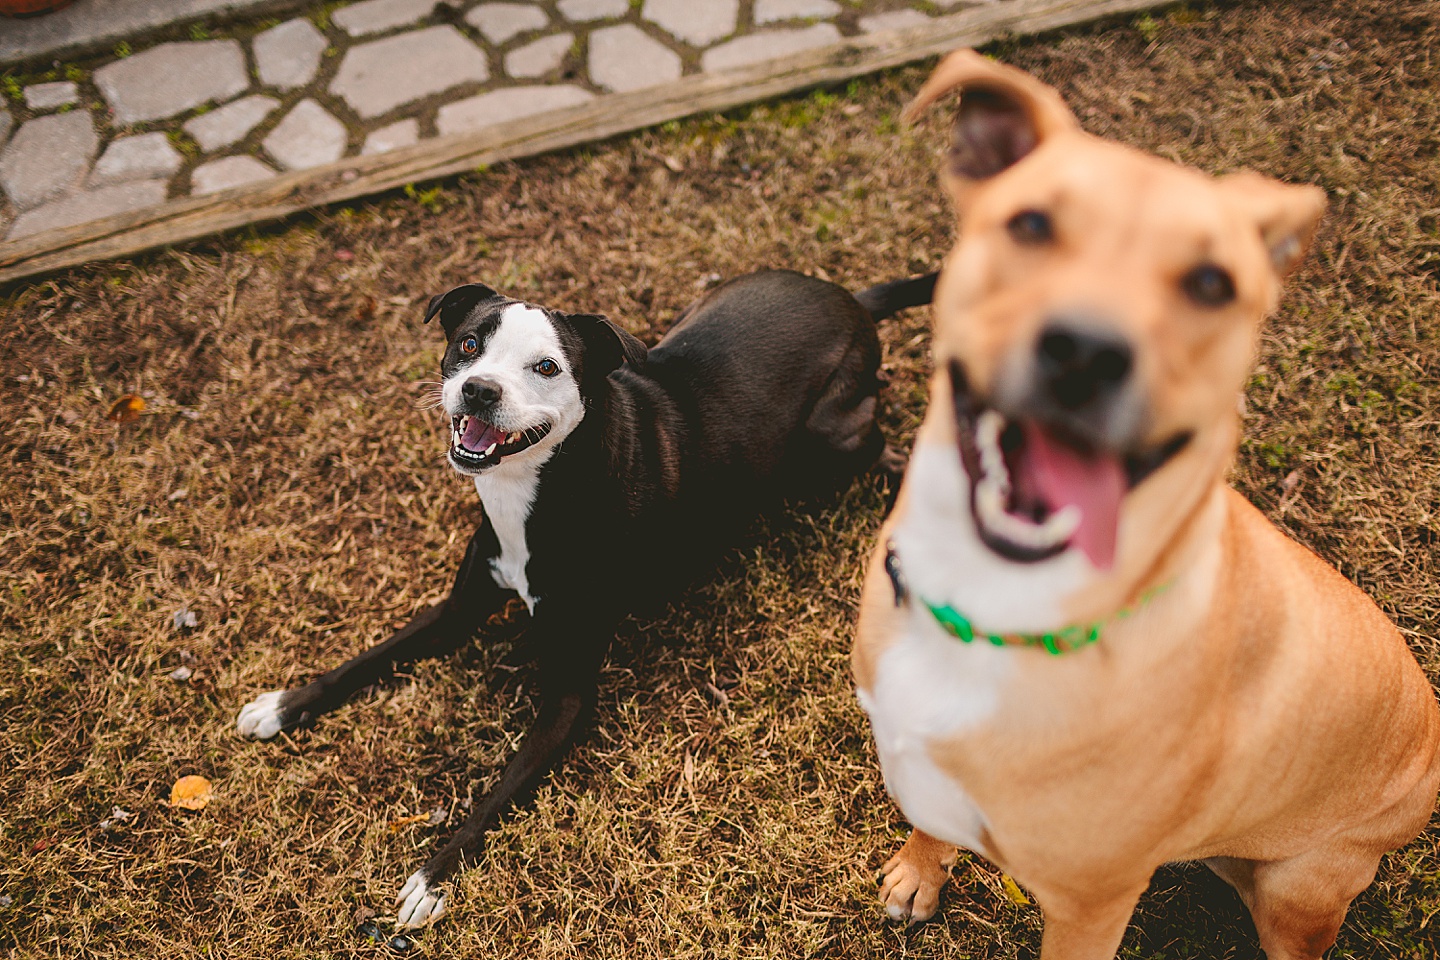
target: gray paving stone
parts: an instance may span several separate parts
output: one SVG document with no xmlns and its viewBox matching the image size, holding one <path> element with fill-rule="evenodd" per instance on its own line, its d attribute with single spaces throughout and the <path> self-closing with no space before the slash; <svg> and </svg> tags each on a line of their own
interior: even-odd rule
<svg viewBox="0 0 1440 960">
<path fill-rule="evenodd" d="M 267 117 L 279 104 L 279 100 L 263 95 L 251 95 L 189 120 L 183 125 L 183 129 L 208 153 L 238 142 Z"/>
<path fill-rule="evenodd" d="M 622 92 L 645 88 L 678 79 L 682 71 L 680 57 L 633 24 L 622 24 L 597 30 L 590 35 L 588 60 L 591 79 L 598 85 L 613 91 Z"/>
<path fill-rule="evenodd" d="M 340 97 L 361 116 L 367 119 L 379 116 L 401 105 L 471 82 L 483 82 L 490 76 L 485 55 L 453 26 L 443 25 L 409 32 L 353 47 L 347 53 L 330 87 L 331 92 Z"/>
<path fill-rule="evenodd" d="M 437 118 L 437 128 L 442 136 L 470 132 L 507 121 L 580 104 L 593 99 L 594 95 L 579 87 L 571 85 L 536 85 L 496 90 L 440 107 Z"/>
<path fill-rule="evenodd" d="M 561 14 L 569 20 L 576 22 L 583 22 L 623 16 L 629 10 L 629 0 L 559 0 L 557 6 Z"/>
<path fill-rule="evenodd" d="M 12 225 L 6 239 L 13 240 L 48 230 L 71 226 L 112 215 L 159 204 L 165 200 L 167 185 L 165 180 L 150 180 L 111 185 L 92 190 L 75 193 L 22 214 Z"/>
<path fill-rule="evenodd" d="M 335 10 L 331 15 L 332 21 L 351 36 L 363 36 L 414 23 L 430 14 L 439 0 L 363 0 L 358 3 Z"/>
<path fill-rule="evenodd" d="M 275 171 L 251 156 L 232 156 L 209 162 L 198 167 L 191 173 L 192 195 L 209 194 L 234 187 L 275 177 Z"/>
<path fill-rule="evenodd" d="M 361 151 L 362 155 L 374 155 L 413 145 L 419 141 L 419 128 L 417 119 L 410 118 L 391 124 L 371 132 L 367 137 Z"/>
<path fill-rule="evenodd" d="M 258 77 L 262 83 L 283 90 L 294 89 L 310 82 L 317 71 L 321 56 L 328 45 L 327 39 L 307 18 L 295 18 L 256 35 L 252 42 Z"/>
<path fill-rule="evenodd" d="M 834 0 L 755 0 L 753 20 L 758 25 L 787 20 L 812 18 L 829 19 L 838 15 L 841 11 L 840 5 Z"/>
<path fill-rule="evenodd" d="M 0 156 L 0 185 L 17 208 L 25 210 L 77 185 L 89 168 L 98 148 L 98 139 L 89 113 L 82 110 L 32 119 L 22 125 Z"/>
<path fill-rule="evenodd" d="M 574 42 L 574 35 L 568 32 L 538 39 L 507 54 L 504 61 L 506 74 L 515 78 L 530 78 L 542 76 L 559 68 Z"/>
<path fill-rule="evenodd" d="M 702 70 L 717 71 L 756 63 L 796 53 L 808 49 L 839 42 L 842 38 L 833 24 L 818 24 L 807 28 L 765 31 L 732 40 L 705 51 L 701 57 Z"/>
<path fill-rule="evenodd" d="M 735 32 L 739 10 L 739 0 L 645 0 L 642 10 L 642 17 L 656 24 L 676 38 L 696 47 L 704 47 Z"/>
<path fill-rule="evenodd" d="M 912 9 L 903 9 L 862 17 L 858 21 L 861 30 L 866 33 L 908 28 L 931 22 L 930 18 L 922 12 Z"/>
<path fill-rule="evenodd" d="M 505 2 L 486 2 L 472 9 L 466 16 L 466 21 L 479 30 L 492 43 L 501 44 L 520 33 L 545 27 L 549 21 L 548 15 L 541 9 L 529 4 Z"/>
<path fill-rule="evenodd" d="M 79 98 L 78 84 L 67 81 L 59 81 L 31 85 L 24 88 L 24 95 L 27 106 L 33 110 L 46 110 L 77 102 Z"/>
<path fill-rule="evenodd" d="M 308 99 L 300 101 L 263 141 L 264 149 L 284 168 L 290 170 L 305 169 L 336 161 L 343 156 L 347 145 L 348 135 L 345 126 L 314 100 Z"/>
<path fill-rule="evenodd" d="M 122 125 L 143 121 L 167 118 L 212 100 L 223 101 L 243 91 L 249 84 L 240 43 L 233 40 L 210 41 L 166 43 L 102 67 L 94 73 L 94 81 L 113 111 L 116 122 Z"/>
<path fill-rule="evenodd" d="M 95 186 L 116 182 L 168 178 L 182 166 L 182 157 L 173 147 L 164 133 L 154 132 L 136 136 L 124 137 L 112 141 L 97 161 L 89 179 L 90 185 Z"/>
</svg>

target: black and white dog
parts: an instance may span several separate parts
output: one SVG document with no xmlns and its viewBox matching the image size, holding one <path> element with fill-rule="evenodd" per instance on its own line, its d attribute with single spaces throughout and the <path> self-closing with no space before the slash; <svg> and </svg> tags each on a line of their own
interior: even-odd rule
<svg viewBox="0 0 1440 960">
<path fill-rule="evenodd" d="M 473 479 L 485 512 L 446 600 L 420 613 L 397 634 L 304 687 L 262 694 L 239 712 L 240 734 L 266 739 L 335 708 L 356 691 L 389 676 L 394 666 L 449 652 L 466 641 L 517 593 L 531 612 L 526 645 L 538 664 L 539 715 L 495 788 L 447 845 L 409 878 L 397 897 L 399 927 L 415 927 L 435 919 L 445 908 L 444 882 L 512 804 L 526 800 L 584 725 L 594 705 L 599 671 L 617 624 L 632 608 L 694 579 L 759 511 L 783 498 L 839 488 L 876 463 L 885 445 L 876 418 L 880 350 L 875 321 L 900 309 L 929 302 L 935 276 L 884 284 L 853 296 L 837 285 L 785 270 L 746 275 L 721 286 L 683 312 L 672 330 L 652 350 L 600 315 L 568 314 L 507 298 L 477 283 L 432 298 L 425 319 L 438 315 L 449 342 L 442 363 L 444 408 L 452 417 L 450 464 Z"/>
</svg>

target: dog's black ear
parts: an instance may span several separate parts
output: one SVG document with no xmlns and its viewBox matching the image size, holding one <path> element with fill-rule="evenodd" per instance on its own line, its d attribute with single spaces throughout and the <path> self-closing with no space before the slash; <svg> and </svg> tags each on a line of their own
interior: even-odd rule
<svg viewBox="0 0 1440 960">
<path fill-rule="evenodd" d="M 905 112 L 906 119 L 914 120 L 923 109 L 953 89 L 962 89 L 948 161 L 947 178 L 957 201 L 962 200 L 964 183 L 991 178 L 1016 163 L 1052 134 L 1078 129 L 1078 122 L 1055 90 L 1027 73 L 988 59 L 969 49 L 954 52 L 940 63 Z"/>
<path fill-rule="evenodd" d="M 493 289 L 483 284 L 474 283 L 460 286 L 430 299 L 423 321 L 427 324 L 438 314 L 448 340 L 453 337 L 454 332 L 464 320 L 479 304 L 491 299 L 501 299 L 500 295 Z"/>
<path fill-rule="evenodd" d="M 583 345 L 584 352 L 581 361 L 583 379 L 589 384 L 604 377 L 625 363 L 638 368 L 644 364 L 649 350 L 642 342 L 605 317 L 593 314 L 570 314 L 563 317 Z"/>
</svg>

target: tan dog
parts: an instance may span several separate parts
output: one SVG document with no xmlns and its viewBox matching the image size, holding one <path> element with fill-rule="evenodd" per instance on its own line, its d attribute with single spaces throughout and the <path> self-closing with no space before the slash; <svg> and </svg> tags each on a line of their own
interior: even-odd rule
<svg viewBox="0 0 1440 960">
<path fill-rule="evenodd" d="M 1318 958 L 1334 941 L 1350 900 L 1372 881 L 1380 856 L 1414 838 L 1430 817 L 1440 779 L 1440 716 L 1431 687 L 1397 631 L 1359 589 L 1279 531 L 1223 481 L 1239 439 L 1237 401 L 1254 358 L 1260 325 L 1310 238 L 1325 203 L 1321 191 L 1243 174 L 1214 178 L 1085 134 L 1052 88 L 968 51 L 946 58 L 918 95 L 912 114 L 957 86 L 964 90 L 944 179 L 963 225 L 936 288 L 935 379 L 902 491 L 869 567 L 853 664 L 891 794 L 917 829 L 886 867 L 882 896 L 895 918 L 931 916 L 958 844 L 987 857 L 1031 890 L 1046 914 L 1042 960 L 1110 959 L 1155 868 L 1169 861 L 1202 860 L 1241 892 L 1269 958 Z"/>
</svg>

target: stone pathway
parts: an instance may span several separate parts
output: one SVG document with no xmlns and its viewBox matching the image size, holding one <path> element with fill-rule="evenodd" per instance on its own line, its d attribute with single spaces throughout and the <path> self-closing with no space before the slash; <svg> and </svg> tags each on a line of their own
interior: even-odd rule
<svg viewBox="0 0 1440 960">
<path fill-rule="evenodd" d="M 673 81 L 684 75 L 733 68 L 839 42 L 845 36 L 914 27 L 970 5 L 1011 3 L 1015 0 L 362 0 L 324 3 L 290 19 L 241 22 L 213 34 L 193 25 L 184 40 L 122 42 L 112 54 L 30 75 L 0 74 L 0 236 L 13 240 L 182 197 L 210 193 L 358 155 L 389 151 L 433 137 L 474 132 L 490 125 Z"/>
</svg>

